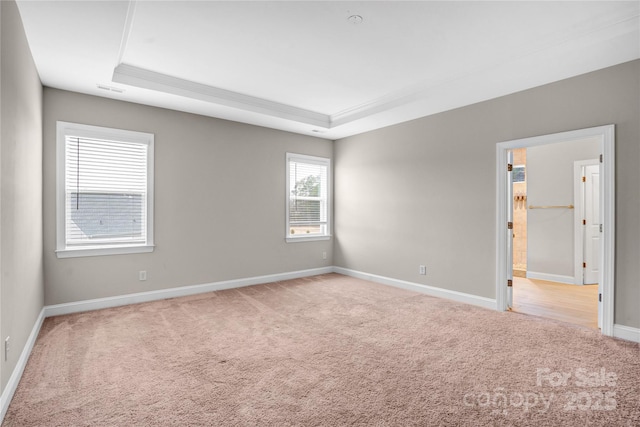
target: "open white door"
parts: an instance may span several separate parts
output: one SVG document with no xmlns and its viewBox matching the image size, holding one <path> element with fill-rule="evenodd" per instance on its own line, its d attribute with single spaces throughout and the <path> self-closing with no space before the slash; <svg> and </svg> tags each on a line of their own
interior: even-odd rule
<svg viewBox="0 0 640 427">
<path fill-rule="evenodd" d="M 603 285 L 600 280 L 601 250 L 601 232 L 600 228 L 601 220 L 600 193 L 600 166 L 598 162 L 597 164 L 584 166 L 584 216 L 585 220 L 584 235 L 584 285 L 598 283 L 598 327 L 602 329 L 602 300 L 600 296 L 603 294 Z"/>
<path fill-rule="evenodd" d="M 576 206 L 575 217 L 576 222 L 575 237 L 575 280 L 577 285 L 598 285 L 598 327 L 602 329 L 603 315 L 604 310 L 603 303 L 604 288 L 602 271 L 603 261 L 602 257 L 603 249 L 602 229 L 603 217 L 601 168 L 599 159 L 575 161 L 574 165 L 574 174 L 576 182 L 575 190 L 575 202 Z"/>
<path fill-rule="evenodd" d="M 600 210 L 599 205 L 600 195 L 599 164 L 585 166 L 584 169 L 584 222 L 584 285 L 599 283 L 600 271 Z"/>
<path fill-rule="evenodd" d="M 512 175 L 513 161 L 513 151 L 509 150 L 507 156 L 508 161 L 506 185 L 507 197 L 507 204 L 506 202 L 508 228 L 507 233 L 507 259 L 506 263 L 507 275 L 507 309 L 513 309 L 513 179 Z"/>
</svg>

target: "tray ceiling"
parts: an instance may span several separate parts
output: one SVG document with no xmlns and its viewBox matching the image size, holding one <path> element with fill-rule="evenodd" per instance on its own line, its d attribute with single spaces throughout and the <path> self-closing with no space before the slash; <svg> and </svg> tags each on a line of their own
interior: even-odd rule
<svg viewBox="0 0 640 427">
<path fill-rule="evenodd" d="M 67 90 L 194 113 L 327 138 L 336 139 L 485 100 L 640 58 L 640 1 L 621 2 L 486 2 L 376 1 L 372 2 L 288 1 L 229 2 L 209 1 L 18 1 L 32 54 L 44 85 Z"/>
</svg>

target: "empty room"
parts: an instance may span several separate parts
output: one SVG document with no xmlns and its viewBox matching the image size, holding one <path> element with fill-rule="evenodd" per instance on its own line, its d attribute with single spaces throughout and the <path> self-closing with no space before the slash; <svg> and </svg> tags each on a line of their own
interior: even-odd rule
<svg viewBox="0 0 640 427">
<path fill-rule="evenodd" d="M 56 1 L 2 0 L 0 6 L 0 421 L 3 426 L 430 426 L 640 425 L 640 1 L 362 1 Z"/>
</svg>

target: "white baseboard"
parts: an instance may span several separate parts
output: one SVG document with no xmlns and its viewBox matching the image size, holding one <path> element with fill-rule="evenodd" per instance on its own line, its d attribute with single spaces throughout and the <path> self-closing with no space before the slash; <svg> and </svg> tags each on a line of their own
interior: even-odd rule
<svg viewBox="0 0 640 427">
<path fill-rule="evenodd" d="M 45 311 L 43 307 L 38 317 L 27 340 L 9 380 L 0 397 L 0 424 L 2 423 L 11 401 L 19 383 L 34 345 L 39 333 L 45 317 Z"/>
<path fill-rule="evenodd" d="M 571 276 L 558 275 L 545 273 L 526 271 L 526 277 L 532 279 L 542 280 L 575 285 L 575 277 Z"/>
<path fill-rule="evenodd" d="M 640 329 L 622 325 L 614 324 L 613 329 L 613 336 L 617 338 L 635 342 L 640 343 Z"/>
<path fill-rule="evenodd" d="M 378 283 L 414 291 L 442 298 L 478 306 L 494 310 L 497 309 L 496 300 L 488 298 L 460 292 L 396 279 L 362 272 L 340 267 L 334 267 L 333 271 L 337 273 Z"/>
<path fill-rule="evenodd" d="M 45 317 L 49 317 L 80 312 L 127 305 L 198 294 L 221 290 L 229 289 L 305 277 L 333 272 L 333 267 L 324 267 L 298 271 L 231 280 L 159 290 L 82 301 L 45 306 Z"/>
</svg>

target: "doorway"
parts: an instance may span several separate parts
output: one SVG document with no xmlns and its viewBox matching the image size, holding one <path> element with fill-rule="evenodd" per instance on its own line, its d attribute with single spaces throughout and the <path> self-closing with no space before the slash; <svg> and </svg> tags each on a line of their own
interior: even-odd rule
<svg viewBox="0 0 640 427">
<path fill-rule="evenodd" d="M 596 329 L 600 327 L 598 320 L 598 291 L 599 229 L 599 163 L 600 145 L 596 137 L 583 140 L 563 142 L 528 148 L 519 148 L 512 150 L 513 240 L 513 298 L 512 311 L 520 313 L 545 317 Z M 531 263 L 528 269 L 528 234 L 531 234 Z M 527 218 L 530 211 L 532 225 L 529 232 Z M 527 154 L 529 150 L 531 165 L 527 168 Z"/>
<path fill-rule="evenodd" d="M 582 326 L 593 329 L 598 329 L 598 285 L 577 286 L 573 284 L 560 283 L 556 282 L 518 277 L 514 277 L 513 286 L 513 306 L 512 311 L 519 313 L 547 318 Z"/>
<path fill-rule="evenodd" d="M 598 214 L 591 219 L 597 232 L 591 242 L 599 247 L 599 257 L 593 260 L 597 267 L 593 271 L 600 286 L 597 302 L 602 320 L 602 334 L 613 335 L 613 307 L 614 215 L 614 125 L 592 128 L 497 143 L 497 203 L 496 228 L 497 232 L 496 297 L 498 310 L 506 310 L 513 305 L 513 287 L 514 279 L 512 258 L 513 254 L 513 209 L 513 203 L 517 194 L 513 192 L 511 172 L 506 169 L 512 150 L 525 147 L 533 151 L 541 147 L 564 142 L 577 142 L 583 140 L 597 140 L 599 154 L 603 155 L 598 157 L 599 168 L 596 187 L 597 191 L 592 188 L 590 194 L 598 197 Z M 528 209 L 528 221 L 534 220 L 533 211 L 543 219 L 539 222 L 549 229 L 550 218 L 565 216 L 577 203 L 564 202 L 560 203 L 546 202 L 544 198 L 533 202 L 530 193 L 526 195 L 527 207 L 550 208 L 537 210 Z M 532 270 L 542 264 L 536 264 L 531 254 L 527 263 L 527 274 L 531 276 L 541 272 L 542 276 L 528 278 L 533 280 L 559 279 L 575 286 L 576 282 L 573 272 L 564 271 L 548 273 Z M 531 239 L 532 235 L 528 233 L 528 250 L 535 246 Z M 550 300 L 556 302 L 562 298 L 556 293 Z M 546 252 L 558 249 L 547 243 Z M 580 269 L 581 281 L 584 269 Z M 573 234 L 573 228 L 568 233 Z"/>
</svg>

